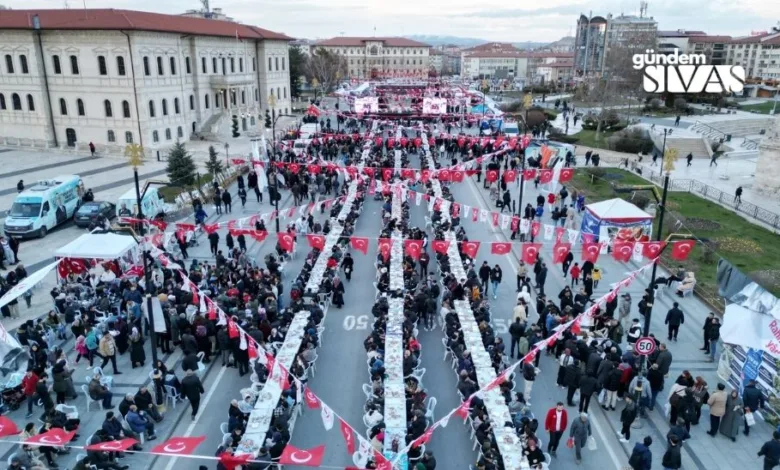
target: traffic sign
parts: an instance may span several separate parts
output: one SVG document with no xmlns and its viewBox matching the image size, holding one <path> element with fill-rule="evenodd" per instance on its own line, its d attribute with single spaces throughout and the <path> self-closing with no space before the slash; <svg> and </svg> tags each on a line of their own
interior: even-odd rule
<svg viewBox="0 0 780 470">
<path fill-rule="evenodd" d="M 637 354 L 646 356 L 651 354 L 655 351 L 656 347 L 655 340 L 650 337 L 640 337 L 636 342 L 634 346 L 634 350 Z"/>
</svg>

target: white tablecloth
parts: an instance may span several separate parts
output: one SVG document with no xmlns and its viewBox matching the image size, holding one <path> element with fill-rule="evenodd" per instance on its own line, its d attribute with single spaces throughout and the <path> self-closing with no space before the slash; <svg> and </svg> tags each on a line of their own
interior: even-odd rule
<svg viewBox="0 0 780 470">
<path fill-rule="evenodd" d="M 389 451 L 392 444 L 392 436 L 396 435 L 402 437 L 399 441 L 403 448 L 407 421 L 405 399 L 405 390 L 403 368 L 403 338 L 402 325 L 404 320 L 403 305 L 403 299 L 390 299 L 389 304 L 389 310 L 387 324 L 384 362 L 386 375 L 384 383 L 385 393 L 384 417 L 386 428 L 385 451 Z"/>
</svg>

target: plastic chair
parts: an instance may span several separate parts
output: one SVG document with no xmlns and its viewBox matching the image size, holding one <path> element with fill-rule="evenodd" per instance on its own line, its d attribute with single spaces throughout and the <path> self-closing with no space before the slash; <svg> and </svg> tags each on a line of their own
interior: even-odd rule
<svg viewBox="0 0 780 470">
<path fill-rule="evenodd" d="M 421 444 L 419 448 L 419 456 L 416 458 L 409 458 L 410 467 L 414 467 L 412 466 L 421 459 L 425 452 L 426 446 L 425 444 Z"/>
<path fill-rule="evenodd" d="M 434 410 L 437 404 L 437 400 L 435 397 L 431 396 L 428 401 L 426 409 L 425 414 L 426 421 L 430 423 L 430 426 L 434 421 Z"/>
<path fill-rule="evenodd" d="M 312 377 L 313 377 L 316 371 L 316 362 L 318 358 L 318 354 L 317 356 L 316 353 L 314 357 L 309 364 L 308 370 L 310 370 L 310 373 Z"/>
<path fill-rule="evenodd" d="M 183 401 L 183 397 L 179 394 L 173 386 L 168 385 L 164 385 L 165 390 L 166 394 L 166 401 L 170 399 L 173 408 L 176 409 L 176 403 L 179 401 Z"/>
<path fill-rule="evenodd" d="M 452 356 L 452 352 L 449 348 L 447 344 L 447 338 L 442 338 L 442 343 L 444 347 L 444 355 L 443 360 L 446 361 L 448 355 Z"/>
<path fill-rule="evenodd" d="M 370 400 L 374 396 L 372 388 L 373 387 L 369 384 L 363 384 L 362 389 L 364 393 L 366 396 L 366 401 Z"/>
<path fill-rule="evenodd" d="M 137 436 L 140 444 L 144 444 L 145 440 L 145 432 L 137 433 L 133 431 L 129 424 L 124 417 L 120 414 L 118 417 L 123 428 L 127 433 L 131 433 Z"/>
<path fill-rule="evenodd" d="M 422 385 L 422 378 L 426 372 L 426 368 L 419 368 L 421 369 L 416 369 L 410 374 L 405 377 L 405 379 L 407 379 L 413 377 L 417 380 L 418 384 Z"/>
<path fill-rule="evenodd" d="M 59 404 L 54 408 L 58 411 L 65 414 L 68 419 L 78 419 L 79 415 L 77 407 L 63 404 Z"/>
<path fill-rule="evenodd" d="M 7 463 L 10 467 L 12 461 L 17 455 L 16 451 L 9 456 Z"/>
<path fill-rule="evenodd" d="M 81 386 L 81 388 L 86 398 L 87 404 L 87 409 L 88 413 L 90 411 L 90 407 L 93 403 L 97 403 L 102 411 L 103 409 L 102 400 L 98 400 L 92 399 L 89 393 L 88 387 L 86 384 Z"/>
<path fill-rule="evenodd" d="M 224 434 L 229 434 L 228 427 L 229 426 L 227 422 L 224 422 L 220 424 L 220 431 Z"/>
</svg>

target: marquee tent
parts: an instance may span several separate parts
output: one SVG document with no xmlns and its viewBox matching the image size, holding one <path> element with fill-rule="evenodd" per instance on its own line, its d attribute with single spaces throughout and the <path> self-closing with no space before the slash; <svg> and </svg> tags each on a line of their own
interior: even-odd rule
<svg viewBox="0 0 780 470">
<path fill-rule="evenodd" d="M 136 248 L 138 243 L 133 236 L 114 233 L 89 233 L 81 236 L 75 240 L 57 250 L 53 255 L 58 258 L 95 259 L 102 260 L 112 260 L 121 258 Z"/>
<path fill-rule="evenodd" d="M 586 205 L 581 226 L 581 233 L 592 235 L 595 240 L 612 238 L 622 231 L 629 232 L 634 238 L 639 239 L 643 235 L 649 235 L 652 228 L 653 217 L 633 204 L 622 199 L 617 198 Z"/>
</svg>

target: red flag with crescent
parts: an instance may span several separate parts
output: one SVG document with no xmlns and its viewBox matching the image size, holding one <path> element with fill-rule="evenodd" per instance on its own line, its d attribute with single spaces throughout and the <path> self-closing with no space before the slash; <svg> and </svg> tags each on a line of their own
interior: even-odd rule
<svg viewBox="0 0 780 470">
<path fill-rule="evenodd" d="M 574 169 L 570 168 L 563 168 L 560 170 L 559 177 L 559 181 L 560 183 L 564 183 L 572 180 L 574 176 Z"/>
<path fill-rule="evenodd" d="M 571 249 L 571 243 L 556 243 L 553 248 L 553 263 L 563 263 L 565 259 L 569 253 Z"/>
<path fill-rule="evenodd" d="M 325 446 L 323 445 L 310 449 L 299 449 L 290 444 L 287 444 L 284 449 L 279 459 L 279 463 L 284 465 L 320 467 L 324 456 Z"/>
<path fill-rule="evenodd" d="M 441 254 L 446 255 L 449 249 L 450 241 L 444 240 L 434 240 L 431 244 L 434 251 Z"/>
<path fill-rule="evenodd" d="M 544 169 L 539 171 L 539 177 L 540 183 L 545 184 L 549 183 L 552 181 L 553 175 L 553 170 L 549 169 Z"/>
<path fill-rule="evenodd" d="M 154 454 L 171 455 L 191 455 L 200 444 L 205 440 L 205 436 L 201 436 L 197 437 L 174 437 L 152 448 L 150 452 Z"/>
<path fill-rule="evenodd" d="M 491 242 L 491 254 L 505 255 L 511 252 L 512 244 L 503 242 Z"/>
<path fill-rule="evenodd" d="M 676 241 L 672 242 L 672 249 L 671 256 L 673 259 L 682 261 L 687 259 L 690 253 L 695 245 L 695 240 L 683 240 L 681 241 Z"/>
<path fill-rule="evenodd" d="M 325 242 L 325 238 L 323 235 L 311 234 L 307 234 L 306 236 L 311 247 L 320 250 L 324 249 Z"/>
<path fill-rule="evenodd" d="M 477 253 L 479 249 L 481 243 L 474 241 L 470 241 L 466 242 L 462 242 L 462 252 L 471 258 L 476 258 Z"/>
<path fill-rule="evenodd" d="M 506 170 L 503 175 L 503 180 L 508 183 L 513 182 L 516 180 L 517 176 L 517 171 L 515 170 Z"/>
<path fill-rule="evenodd" d="M 634 245 L 634 241 L 621 241 L 616 239 L 614 243 L 612 252 L 614 259 L 624 262 L 628 262 L 630 260 L 633 253 Z"/>
<path fill-rule="evenodd" d="M 283 232 L 281 233 L 277 233 L 278 242 L 280 247 L 285 251 L 289 253 L 293 251 L 294 247 L 294 237 L 291 233 Z"/>
<path fill-rule="evenodd" d="M 522 250 L 522 258 L 525 263 L 530 264 L 534 264 L 536 261 L 540 250 L 541 250 L 542 243 L 524 243 Z"/>
<path fill-rule="evenodd" d="M 98 443 L 86 446 L 84 450 L 93 451 L 116 452 L 121 452 L 126 450 L 138 443 L 135 439 L 129 438 L 124 438 L 126 439 L 107 441 Z"/>
<path fill-rule="evenodd" d="M 405 252 L 415 260 L 419 260 L 422 250 L 422 240 L 405 239 L 404 242 L 404 246 Z"/>
<path fill-rule="evenodd" d="M 526 181 L 530 181 L 535 179 L 536 175 L 536 169 L 527 169 L 523 170 L 523 179 Z"/>
<path fill-rule="evenodd" d="M 643 255 L 650 259 L 654 259 L 658 257 L 662 251 L 665 245 L 665 242 L 659 241 L 655 241 L 653 242 L 645 242 L 643 249 Z"/>
<path fill-rule="evenodd" d="M 379 238 L 379 250 L 382 255 L 384 260 L 388 261 L 390 257 L 391 247 L 392 249 L 393 240 L 389 238 Z"/>
<path fill-rule="evenodd" d="M 589 261 L 595 264 L 597 261 L 600 253 L 601 247 L 599 243 L 593 243 L 595 242 L 587 243 L 587 242 L 582 244 L 582 261 Z"/>
<path fill-rule="evenodd" d="M 365 255 L 367 254 L 369 241 L 367 237 L 351 237 L 350 239 L 351 245 L 354 249 L 361 252 Z"/>
</svg>

